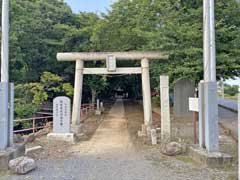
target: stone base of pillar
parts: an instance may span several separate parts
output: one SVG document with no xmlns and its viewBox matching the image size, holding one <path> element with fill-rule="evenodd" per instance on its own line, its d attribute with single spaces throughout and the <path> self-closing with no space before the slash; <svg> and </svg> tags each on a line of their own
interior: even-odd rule
<svg viewBox="0 0 240 180">
<path fill-rule="evenodd" d="M 142 123 L 141 129 L 142 133 L 146 135 L 144 136 L 147 136 L 147 128 L 148 130 L 147 125 L 143 124 Z"/>
<path fill-rule="evenodd" d="M 51 133 L 47 135 L 47 139 L 50 141 L 61 141 L 68 142 L 73 144 L 77 141 L 76 140 L 74 133 Z"/>
<path fill-rule="evenodd" d="M 161 134 L 161 139 L 160 140 L 161 144 L 167 144 L 171 142 L 171 139 L 169 135 L 165 136 L 162 136 Z"/>
<path fill-rule="evenodd" d="M 157 130 L 155 129 L 151 129 L 151 139 L 152 145 L 156 145 L 157 143 Z"/>
<path fill-rule="evenodd" d="M 4 171 L 8 170 L 8 164 L 10 160 L 17 158 L 21 156 L 24 156 L 25 154 L 25 144 L 23 143 L 19 143 L 21 144 L 15 144 L 11 147 L 10 147 L 3 151 L 0 151 L 0 171 Z"/>
<path fill-rule="evenodd" d="M 95 113 L 95 115 L 101 115 L 102 111 L 100 110 L 96 110 Z"/>
<path fill-rule="evenodd" d="M 142 124 L 141 129 L 141 131 L 138 131 L 138 136 L 141 136 L 139 137 L 144 136 L 150 136 L 151 134 L 151 128 L 144 124 Z"/>
<path fill-rule="evenodd" d="M 190 156 L 193 160 L 206 166 L 227 166 L 232 164 L 233 157 L 227 154 L 218 152 L 209 152 L 205 149 L 201 148 L 196 145 L 197 146 L 190 146 L 188 151 Z"/>
<path fill-rule="evenodd" d="M 82 122 L 82 124 L 75 126 L 72 125 L 71 128 L 71 133 L 78 134 L 84 134 L 84 125 Z"/>
</svg>

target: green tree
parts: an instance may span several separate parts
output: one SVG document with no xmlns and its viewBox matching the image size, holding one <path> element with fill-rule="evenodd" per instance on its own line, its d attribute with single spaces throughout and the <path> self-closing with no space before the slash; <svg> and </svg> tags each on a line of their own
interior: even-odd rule
<svg viewBox="0 0 240 180">
<path fill-rule="evenodd" d="M 224 84 L 224 93 L 231 96 L 234 96 L 238 94 L 238 90 L 239 86 L 237 85 L 232 85 Z"/>
<path fill-rule="evenodd" d="M 63 78 L 57 75 L 53 74 L 49 72 L 44 72 L 41 77 L 41 81 L 39 82 L 31 83 L 17 84 L 15 87 L 15 116 L 21 118 L 33 115 L 37 111 L 38 111 L 41 105 L 44 101 L 52 101 L 54 97 L 63 95 L 68 96 L 72 99 L 73 93 L 73 87 L 68 83 L 64 83 Z"/>
<path fill-rule="evenodd" d="M 203 17 L 202 0 L 198 0 L 190 1 L 191 0 L 182 1 L 178 0 L 174 1 L 170 0 L 162 1 L 136 0 L 120 0 L 112 5 L 112 9 L 109 13 L 104 15 L 102 20 L 97 25 L 95 30 L 94 39 L 97 47 L 106 51 L 111 50 L 127 51 L 130 50 L 153 50 L 162 51 L 167 53 L 171 56 L 168 61 L 154 61 L 151 65 L 151 71 L 154 87 L 158 85 L 159 78 L 159 74 L 169 74 L 172 84 L 179 79 L 190 79 L 199 82 L 203 77 L 203 26 L 202 22 Z M 221 78 L 225 79 L 240 75 L 240 15 L 240 5 L 234 0 L 221 0 L 216 2 L 216 34 L 217 56 L 217 79 Z"/>
</svg>

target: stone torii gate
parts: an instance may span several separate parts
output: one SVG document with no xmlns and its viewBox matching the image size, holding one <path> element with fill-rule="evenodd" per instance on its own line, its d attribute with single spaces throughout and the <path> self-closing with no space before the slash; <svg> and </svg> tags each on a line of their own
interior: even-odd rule
<svg viewBox="0 0 240 180">
<path fill-rule="evenodd" d="M 142 83 L 143 99 L 144 119 L 144 123 L 147 127 L 151 127 L 152 121 L 151 93 L 150 86 L 149 61 L 149 60 L 160 59 L 168 59 L 168 56 L 164 55 L 159 52 L 81 52 L 77 53 L 57 53 L 57 61 L 76 61 L 75 79 L 74 92 L 73 106 L 72 115 L 72 128 L 75 133 L 79 133 L 81 130 L 81 126 L 82 122 L 80 114 L 81 106 L 82 95 L 83 79 L 83 74 L 142 74 Z M 116 60 L 141 60 L 141 67 L 125 67 L 120 68 L 116 67 Z M 84 68 L 84 61 L 96 61 L 98 60 L 106 60 L 106 68 Z"/>
</svg>

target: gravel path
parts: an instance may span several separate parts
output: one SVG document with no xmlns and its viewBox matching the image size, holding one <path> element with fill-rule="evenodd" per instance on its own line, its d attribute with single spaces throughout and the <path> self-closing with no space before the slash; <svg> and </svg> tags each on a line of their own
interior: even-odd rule
<svg viewBox="0 0 240 180">
<path fill-rule="evenodd" d="M 147 153 L 136 149 L 131 140 L 130 135 L 127 129 L 128 124 L 125 115 L 124 108 L 122 100 L 117 100 L 112 108 L 91 139 L 73 147 L 69 147 L 72 152 L 71 156 L 67 156 L 60 158 L 51 158 L 44 160 L 37 161 L 38 168 L 34 171 L 24 176 L 14 176 L 10 175 L 0 178 L 2 180 L 24 180 L 28 179 L 33 180 L 204 180 L 210 180 L 216 176 L 218 180 L 225 179 L 224 172 L 212 171 L 195 167 L 190 164 L 174 159 L 168 160 L 158 156 L 154 157 L 155 151 Z"/>
</svg>

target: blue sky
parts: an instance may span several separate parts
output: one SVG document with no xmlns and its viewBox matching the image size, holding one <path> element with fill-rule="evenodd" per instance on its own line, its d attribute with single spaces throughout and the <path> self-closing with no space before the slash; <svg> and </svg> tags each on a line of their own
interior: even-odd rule
<svg viewBox="0 0 240 180">
<path fill-rule="evenodd" d="M 65 0 L 66 3 L 70 5 L 73 11 L 73 12 L 77 13 L 81 11 L 90 12 L 98 12 L 96 13 L 102 12 L 106 12 L 106 9 L 109 9 L 111 4 L 117 0 Z"/>
</svg>

